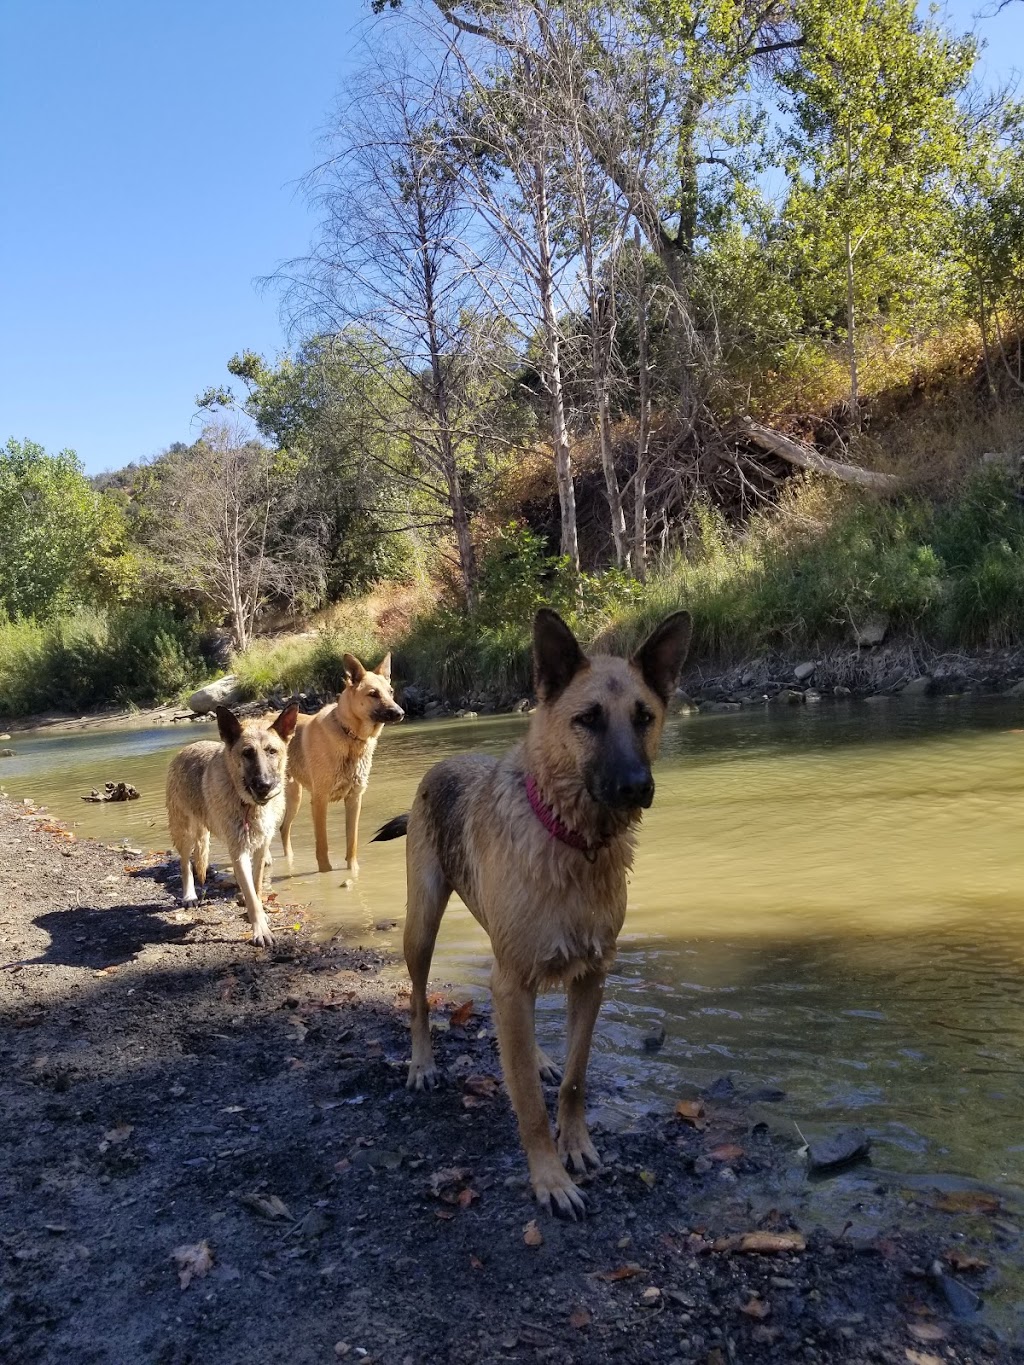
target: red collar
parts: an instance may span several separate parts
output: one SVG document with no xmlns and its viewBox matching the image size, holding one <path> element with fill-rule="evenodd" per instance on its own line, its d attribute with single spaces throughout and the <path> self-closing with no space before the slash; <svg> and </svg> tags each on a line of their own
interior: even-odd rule
<svg viewBox="0 0 1024 1365">
<path fill-rule="evenodd" d="M 604 844 L 591 845 L 579 832 L 569 828 L 543 799 L 532 775 L 526 775 L 525 780 L 525 788 L 529 803 L 535 815 L 551 837 L 579 851 L 591 856 L 595 855 Z"/>
</svg>

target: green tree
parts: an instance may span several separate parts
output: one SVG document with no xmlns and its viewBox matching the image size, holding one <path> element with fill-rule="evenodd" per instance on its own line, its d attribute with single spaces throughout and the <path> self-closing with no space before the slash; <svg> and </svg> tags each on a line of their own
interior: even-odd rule
<svg viewBox="0 0 1024 1365">
<path fill-rule="evenodd" d="M 973 38 L 955 38 L 932 18 L 920 18 L 913 0 L 800 0 L 800 16 L 806 44 L 799 60 L 780 79 L 793 124 L 789 142 L 793 183 L 786 214 L 803 269 L 807 305 L 820 319 L 841 318 L 847 348 L 850 409 L 856 423 L 859 406 L 857 330 L 860 323 L 886 316 L 908 328 L 947 300 L 954 261 L 947 246 L 952 237 L 950 185 L 966 154 L 959 97 L 965 89 L 977 54 Z"/>
<path fill-rule="evenodd" d="M 49 618 L 83 603 L 105 603 L 125 598 L 134 580 L 135 564 L 125 548 L 125 521 L 115 500 L 106 496 L 91 484 L 73 450 L 50 455 L 36 442 L 10 439 L 0 451 L 0 607 L 11 617 Z"/>
</svg>

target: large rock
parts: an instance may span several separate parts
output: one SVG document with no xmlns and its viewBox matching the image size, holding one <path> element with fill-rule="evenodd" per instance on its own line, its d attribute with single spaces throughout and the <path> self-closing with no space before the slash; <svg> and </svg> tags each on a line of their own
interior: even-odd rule
<svg viewBox="0 0 1024 1365">
<path fill-rule="evenodd" d="M 794 669 L 794 676 L 798 682 L 807 682 L 813 677 L 816 669 L 816 663 L 809 661 L 798 664 Z"/>
<path fill-rule="evenodd" d="M 879 615 L 868 618 L 861 622 L 852 624 L 852 634 L 854 643 L 859 647 L 874 647 L 883 643 L 889 630 L 889 621 L 887 617 Z"/>
<path fill-rule="evenodd" d="M 901 690 L 903 696 L 926 696 L 930 694 L 934 686 L 932 677 L 926 673 L 910 680 Z"/>
<path fill-rule="evenodd" d="M 232 706 L 241 700 L 241 687 L 236 675 L 227 675 L 192 693 L 188 700 L 188 705 L 194 713 L 202 715 L 211 712 L 219 705 Z"/>
</svg>

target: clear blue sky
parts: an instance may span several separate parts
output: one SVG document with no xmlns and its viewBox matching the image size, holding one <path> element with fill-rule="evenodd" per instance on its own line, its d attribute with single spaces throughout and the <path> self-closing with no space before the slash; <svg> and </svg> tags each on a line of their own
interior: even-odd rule
<svg viewBox="0 0 1024 1365">
<path fill-rule="evenodd" d="M 316 161 L 316 142 L 354 58 L 365 7 L 355 0 L 2 0 L 0 21 L 0 443 L 10 435 L 77 450 L 90 472 L 113 468 L 198 434 L 193 397 L 209 384 L 226 381 L 226 359 L 245 346 L 273 355 L 286 344 L 274 296 L 260 296 L 252 281 L 308 246 L 312 222 L 292 183 Z"/>
<path fill-rule="evenodd" d="M 74 448 L 91 473 L 125 464 L 198 434 L 193 397 L 208 385 L 225 381 L 229 355 L 246 346 L 273 356 L 286 345 L 274 295 L 259 295 L 253 280 L 305 249 L 313 226 L 293 182 L 315 163 L 315 142 L 357 54 L 365 0 L 22 0 L 0 2 L 0 439 L 29 437 L 51 449 Z M 1003 14 L 978 26 L 990 44 L 984 67 L 992 80 L 1024 67 L 1024 0 L 1014 0 Z M 957 28 L 969 28 L 982 0 L 954 0 L 947 11 Z"/>
</svg>

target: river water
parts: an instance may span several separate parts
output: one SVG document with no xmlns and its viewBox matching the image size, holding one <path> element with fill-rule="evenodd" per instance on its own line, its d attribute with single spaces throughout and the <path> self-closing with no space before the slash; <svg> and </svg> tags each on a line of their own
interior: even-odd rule
<svg viewBox="0 0 1024 1365">
<path fill-rule="evenodd" d="M 785 1115 L 809 1134 L 849 1121 L 873 1134 L 876 1164 L 895 1172 L 974 1177 L 1016 1196 L 1024 1192 L 1024 704 L 1002 701 L 912 703 L 894 700 L 680 718 L 666 727 L 655 805 L 645 818 L 620 954 L 598 1030 L 593 1066 L 610 1119 L 655 1107 L 727 1073 L 737 1084 L 785 1090 Z M 376 824 L 408 807 L 418 779 L 433 760 L 471 748 L 499 752 L 523 732 L 520 718 L 406 724 L 383 735 L 365 805 L 361 876 L 355 886 L 342 887 L 344 873 L 316 873 L 308 802 L 296 822 L 293 874 L 276 854 L 275 887 L 286 899 L 307 902 L 351 939 L 399 948 L 404 896 L 404 844 L 369 845 Z M 195 727 L 14 736 L 15 758 L 0 760 L 0 781 L 11 797 L 33 797 L 85 835 L 160 849 L 168 843 L 163 807 L 164 774 L 171 751 L 213 729 Z M 487 940 L 463 907 L 454 901 L 441 930 L 433 978 L 475 994 L 487 989 Z M 88 806 L 79 797 L 108 779 L 134 782 L 143 797 L 130 805 Z M 562 1003 L 552 998 L 540 1010 L 542 1036 L 558 1054 Z M 331 808 L 332 852 L 343 851 L 343 809 Z M 667 1032 L 663 1048 L 652 1056 L 642 1042 L 660 1022 Z M 393 932 L 374 929 L 381 920 L 398 920 Z"/>
</svg>

